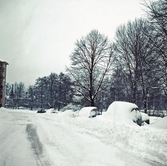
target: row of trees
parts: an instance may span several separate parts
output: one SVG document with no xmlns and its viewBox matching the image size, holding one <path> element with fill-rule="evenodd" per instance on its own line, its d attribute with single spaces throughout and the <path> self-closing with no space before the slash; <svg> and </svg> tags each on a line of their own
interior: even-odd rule
<svg viewBox="0 0 167 166">
<path fill-rule="evenodd" d="M 61 73 L 59 76 L 52 73 L 49 77 L 38 78 L 35 85 L 28 88 L 27 93 L 23 93 L 22 96 L 28 95 L 28 98 L 30 98 L 31 108 L 35 105 L 37 107 L 48 107 L 48 106 L 60 109 L 64 106 L 70 103 L 75 103 L 80 104 L 83 106 L 90 105 L 105 109 L 109 106 L 109 104 L 115 100 L 120 100 L 133 102 L 146 111 L 148 109 L 167 109 L 167 50 L 167 0 L 161 0 L 154 2 L 145 2 L 144 6 L 148 14 L 148 19 L 137 19 L 134 21 L 121 26 L 117 28 L 115 38 L 113 42 L 109 42 L 108 38 L 100 33 L 96 30 L 92 30 L 87 36 L 76 41 L 75 48 L 70 57 L 71 59 L 71 66 L 67 68 L 68 75 Z M 19 83 L 18 90 L 14 84 L 11 88 L 10 96 L 14 95 L 17 100 L 19 95 L 20 97 L 21 89 L 25 89 Z"/>
<path fill-rule="evenodd" d="M 7 106 L 15 108 L 19 108 L 21 106 L 26 107 L 31 109 L 36 108 L 51 108 L 60 109 L 68 104 L 72 102 L 73 91 L 72 86 L 71 78 L 63 73 L 61 73 L 58 75 L 54 73 L 52 73 L 48 76 L 43 77 L 37 79 L 35 85 L 29 86 L 27 89 L 24 84 L 25 83 L 16 83 L 12 85 L 7 84 L 6 92 L 8 97 L 6 101 L 7 101 Z"/>
<path fill-rule="evenodd" d="M 95 30 L 91 31 L 86 37 L 76 42 L 76 47 L 74 51 L 71 55 L 71 60 L 72 62 L 71 67 L 67 68 L 71 76 L 75 82 L 75 90 L 84 97 L 84 98 L 90 105 L 95 106 L 93 105 L 100 106 L 98 101 L 102 101 L 101 104 L 103 108 L 108 106 L 113 100 L 122 100 L 137 103 L 141 108 L 146 110 L 148 109 L 166 109 L 167 95 L 167 46 L 167 0 L 161 0 L 154 2 L 145 2 L 144 5 L 148 14 L 148 19 L 137 19 L 134 21 L 128 23 L 117 28 L 115 38 L 113 43 L 109 43 L 108 39 Z"/>
</svg>

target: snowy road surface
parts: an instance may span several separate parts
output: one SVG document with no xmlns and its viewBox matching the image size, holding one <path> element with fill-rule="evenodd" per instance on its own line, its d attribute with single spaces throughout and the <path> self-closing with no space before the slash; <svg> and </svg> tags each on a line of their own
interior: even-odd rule
<svg viewBox="0 0 167 166">
<path fill-rule="evenodd" d="M 134 138 L 131 141 L 128 136 L 122 136 L 123 134 L 112 136 L 113 130 L 118 128 L 104 127 L 106 123 L 99 119 L 87 119 L 75 118 L 66 113 L 54 114 L 38 114 L 32 111 L 18 110 L 0 109 L 0 166 L 66 166 L 142 166 L 163 166 L 167 165 L 166 161 L 167 157 L 165 153 L 167 149 L 166 145 L 161 146 L 164 140 L 160 139 L 160 144 L 158 144 L 153 148 L 151 143 L 146 148 L 145 146 L 135 149 L 135 146 L 137 146 L 138 142 L 132 143 L 130 142 L 137 139 L 135 136 L 141 129 L 135 129 Z M 146 142 L 145 138 L 142 138 L 139 146 Z M 100 126 L 94 124 L 102 123 Z M 156 152 L 156 148 L 161 150 Z M 128 129 L 125 131 L 132 131 Z M 128 138 L 129 140 L 122 140 Z M 101 125 L 104 129 L 100 128 Z M 164 138 L 166 135 L 162 135 Z M 159 145 L 161 147 L 155 147 Z M 96 127 L 98 127 L 98 132 Z M 116 143 L 118 139 L 118 143 Z"/>
</svg>

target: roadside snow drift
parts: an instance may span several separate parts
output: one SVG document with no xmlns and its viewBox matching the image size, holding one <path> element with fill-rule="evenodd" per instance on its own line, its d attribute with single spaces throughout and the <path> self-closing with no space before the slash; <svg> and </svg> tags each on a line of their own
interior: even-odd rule
<svg viewBox="0 0 167 166">
<path fill-rule="evenodd" d="M 165 129 L 167 129 L 167 117 L 163 117 L 165 118 L 162 118 L 151 124 L 149 126 L 156 128 Z"/>
<path fill-rule="evenodd" d="M 107 112 L 102 115 L 92 118 L 78 116 L 77 112 L 70 111 L 60 112 L 56 114 L 51 113 L 45 114 L 37 114 L 36 111 L 22 110 L 13 110 L 0 108 L 0 165 L 11 166 L 56 166 L 54 165 L 63 166 L 141 166 L 166 166 L 167 160 L 167 142 L 167 129 L 160 129 L 156 127 L 148 127 L 152 125 L 147 125 L 140 127 L 131 121 L 131 123 L 136 125 L 128 125 L 112 122 L 110 119 L 106 118 Z M 167 119 L 165 118 L 158 118 L 161 120 L 157 124 L 163 123 L 164 124 Z M 149 117 L 151 122 L 153 117 Z"/>
<path fill-rule="evenodd" d="M 107 119 L 108 118 L 114 122 L 129 124 L 138 123 L 136 124 L 141 125 L 142 121 L 142 117 L 137 105 L 132 103 L 120 101 L 116 101 L 114 102 L 108 107 L 106 117 L 107 115 Z"/>
</svg>

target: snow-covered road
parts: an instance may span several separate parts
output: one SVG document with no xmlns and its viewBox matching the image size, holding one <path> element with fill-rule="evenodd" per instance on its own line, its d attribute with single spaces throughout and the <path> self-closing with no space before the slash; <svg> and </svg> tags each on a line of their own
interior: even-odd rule
<svg viewBox="0 0 167 166">
<path fill-rule="evenodd" d="M 62 115 L 54 114 L 38 114 L 32 111 L 7 110 L 1 110 L 0 117 L 0 166 L 50 166 L 117 166 L 144 166 L 153 165 L 158 166 L 160 165 L 165 166 L 164 162 L 160 163 L 156 161 L 148 159 L 135 153 L 130 153 L 130 151 L 111 144 L 107 139 L 103 137 L 102 132 L 91 132 L 90 128 L 87 128 L 87 121 L 80 123 L 80 120 L 75 118 L 69 118 L 64 112 Z M 93 118 L 92 121 L 96 121 Z M 85 128 L 83 125 L 85 122 Z"/>
</svg>

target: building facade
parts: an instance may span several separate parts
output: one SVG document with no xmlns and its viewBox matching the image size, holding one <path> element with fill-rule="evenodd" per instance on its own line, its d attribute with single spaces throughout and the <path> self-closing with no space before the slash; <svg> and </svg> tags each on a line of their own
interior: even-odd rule
<svg viewBox="0 0 167 166">
<path fill-rule="evenodd" d="M 4 61 L 0 60 L 0 107 L 4 107 L 5 105 L 5 96 L 6 82 L 6 72 L 8 63 Z"/>
</svg>

